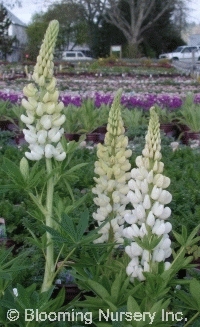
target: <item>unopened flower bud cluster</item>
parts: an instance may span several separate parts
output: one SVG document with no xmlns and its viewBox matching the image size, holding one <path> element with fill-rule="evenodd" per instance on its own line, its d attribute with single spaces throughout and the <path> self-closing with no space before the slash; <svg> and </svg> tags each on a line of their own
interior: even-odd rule
<svg viewBox="0 0 200 327">
<path fill-rule="evenodd" d="M 25 153 L 26 157 L 31 160 L 39 160 L 43 157 L 50 158 L 54 158 L 59 161 L 63 161 L 66 155 L 60 142 L 59 142 L 65 130 L 61 127 L 65 120 L 65 115 L 61 113 L 64 106 L 63 103 L 58 101 L 59 93 L 56 87 L 56 79 L 53 75 L 53 53 L 56 41 L 59 26 L 58 22 L 55 20 L 50 23 L 45 35 L 44 40 L 39 53 L 33 75 L 32 77 L 35 83 L 31 83 L 24 87 L 23 92 L 27 99 L 22 99 L 22 104 L 26 111 L 26 115 L 21 115 L 21 120 L 26 124 L 27 128 L 22 130 L 25 136 L 25 140 L 29 143 L 30 152 Z"/>
<path fill-rule="evenodd" d="M 93 218 L 98 221 L 99 227 L 104 221 L 108 222 L 100 229 L 99 233 L 102 234 L 96 241 L 98 243 L 110 242 L 123 243 L 123 228 L 125 207 L 128 202 L 127 194 L 129 190 L 127 182 L 130 178 L 130 171 L 131 166 L 128 159 L 132 154 L 131 150 L 127 149 L 128 139 L 124 134 L 125 131 L 121 115 L 120 101 L 121 97 L 121 90 L 119 90 L 115 98 L 110 111 L 108 120 L 107 131 L 105 138 L 104 145 L 98 143 L 97 150 L 98 161 L 95 162 L 95 172 L 99 177 L 95 177 L 96 187 L 92 188 L 93 193 L 97 195 L 94 199 L 95 204 L 99 207 L 95 213 L 93 213 Z"/>
<path fill-rule="evenodd" d="M 125 228 L 123 232 L 123 236 L 131 240 L 131 244 L 126 246 L 125 250 L 131 260 L 127 267 L 127 273 L 132 279 L 137 278 L 141 281 L 145 279 L 143 272 L 153 272 L 157 263 L 164 261 L 169 258 L 172 252 L 171 247 L 171 242 L 168 235 L 172 228 L 172 224 L 166 221 L 171 216 L 171 210 L 167 205 L 171 202 L 172 198 L 171 194 L 166 189 L 170 183 L 170 179 L 163 175 L 163 171 L 164 165 L 161 161 L 161 147 L 160 132 L 158 116 L 152 107 L 150 113 L 150 118 L 148 132 L 145 139 L 146 143 L 141 156 L 136 157 L 136 166 L 138 167 L 131 170 L 131 178 L 128 183 L 129 189 L 127 196 L 134 209 L 126 211 L 124 219 L 130 226 Z M 161 238 L 160 242 L 152 250 L 148 250 L 138 245 L 135 239 L 136 237 L 142 241 L 145 236 L 150 240 L 156 236 Z M 170 263 L 165 261 L 165 269 L 169 269 Z"/>
</svg>

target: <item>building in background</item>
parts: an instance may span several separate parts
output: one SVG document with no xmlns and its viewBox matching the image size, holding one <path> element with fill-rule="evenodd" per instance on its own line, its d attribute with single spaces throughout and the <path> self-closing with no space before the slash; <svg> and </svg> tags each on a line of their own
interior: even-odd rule
<svg viewBox="0 0 200 327">
<path fill-rule="evenodd" d="M 10 62 L 14 62 L 23 61 L 24 59 L 24 51 L 28 40 L 26 30 L 26 24 L 25 24 L 18 18 L 8 9 L 6 7 L 8 14 L 8 18 L 9 18 L 11 22 L 11 26 L 10 24 L 8 31 L 9 36 L 13 37 L 15 36 L 16 37 L 16 41 L 13 44 L 13 50 L 12 54 L 7 56 L 7 60 Z"/>
</svg>

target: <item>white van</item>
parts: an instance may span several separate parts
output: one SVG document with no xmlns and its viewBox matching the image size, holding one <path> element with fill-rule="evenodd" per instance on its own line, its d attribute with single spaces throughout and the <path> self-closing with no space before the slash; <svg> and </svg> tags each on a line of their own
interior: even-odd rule
<svg viewBox="0 0 200 327">
<path fill-rule="evenodd" d="M 198 60 L 199 62 L 200 58 L 200 51 L 199 46 L 179 46 L 174 52 L 161 54 L 159 57 L 159 59 L 168 58 L 166 59 L 173 60 L 181 60 L 191 62 L 194 56 L 195 61 Z"/>
<path fill-rule="evenodd" d="M 87 57 L 83 52 L 79 51 L 64 51 L 62 55 L 62 60 L 71 61 L 91 60 L 94 58 L 91 57 Z"/>
</svg>

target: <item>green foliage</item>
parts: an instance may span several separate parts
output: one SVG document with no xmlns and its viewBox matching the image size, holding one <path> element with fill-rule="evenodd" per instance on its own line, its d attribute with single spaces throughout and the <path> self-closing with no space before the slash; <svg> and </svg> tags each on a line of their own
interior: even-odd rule
<svg viewBox="0 0 200 327">
<path fill-rule="evenodd" d="M 163 161 L 165 165 L 165 175 L 170 176 L 171 182 L 169 189 L 173 197 L 170 207 L 172 211 L 171 222 L 173 226 L 173 230 L 179 232 L 182 226 L 185 225 L 190 233 L 199 223 L 200 207 L 199 205 L 200 199 L 200 194 L 198 186 L 200 182 L 200 177 L 199 173 L 200 169 L 200 154 L 188 147 L 182 147 L 178 150 L 173 153 L 169 147 L 165 147 L 163 150 Z"/>
<path fill-rule="evenodd" d="M 122 116 L 124 124 L 124 126 L 126 130 L 126 134 L 128 137 L 130 141 L 130 139 L 134 139 L 138 136 L 144 136 L 145 132 L 146 134 L 147 126 L 147 120 L 142 110 L 137 108 L 129 109 L 126 108 L 122 110 Z M 141 142 L 136 142 L 139 143 Z"/>
<path fill-rule="evenodd" d="M 38 322 L 35 315 L 36 315 L 36 309 L 39 315 L 42 312 L 46 312 L 47 314 L 51 312 L 58 312 L 61 307 L 64 300 L 64 289 L 61 290 L 55 299 L 50 298 L 52 297 L 53 288 L 46 292 L 41 293 L 36 290 L 36 284 L 32 284 L 32 285 L 26 288 L 19 284 L 16 285 L 18 295 L 13 295 L 13 291 L 11 287 L 8 288 L 5 293 L 3 298 L 0 301 L 1 308 L 0 311 L 0 321 L 4 326 L 8 327 L 13 326 L 13 323 L 8 321 L 6 317 L 6 313 L 10 308 L 17 310 L 19 313 L 19 319 L 15 322 L 15 326 L 23 327 L 27 327 L 27 322 L 25 318 L 26 310 L 31 308 L 34 311 L 27 311 L 27 313 L 33 313 L 34 317 L 33 321 L 30 320 L 28 323 L 29 326 L 34 327 L 38 326 L 39 323 L 41 327 L 42 326 L 46 326 L 47 320 Z M 58 324 L 53 322 L 50 326 L 58 326 Z M 31 319 L 31 314 L 29 315 L 29 319 Z"/>
<path fill-rule="evenodd" d="M 80 124 L 79 119 L 80 108 L 75 106 L 75 105 L 70 104 L 72 105 L 69 105 L 63 109 L 63 113 L 65 114 L 66 118 L 65 122 L 63 125 L 63 127 L 66 133 L 77 133 L 79 129 Z"/>
<path fill-rule="evenodd" d="M 158 107 L 160 106 L 155 106 L 156 110 L 156 112 L 157 112 L 159 116 L 159 120 L 161 124 L 164 123 L 170 123 L 175 119 L 177 115 L 175 111 L 170 111 L 169 109 Z"/>
<path fill-rule="evenodd" d="M 0 101 L 0 119 L 1 121 L 7 119 L 4 117 L 8 115 L 8 110 L 10 109 L 11 105 L 9 101 Z"/>
<path fill-rule="evenodd" d="M 80 109 L 79 114 L 79 119 L 80 125 L 79 132 L 82 133 L 89 133 L 96 129 L 99 125 L 98 120 L 99 113 L 97 109 L 95 109 L 94 101 L 88 98 L 88 99 L 84 101 Z"/>
<path fill-rule="evenodd" d="M 21 272 L 22 271 L 28 268 L 28 264 L 26 258 L 28 253 L 26 252 L 25 252 L 17 257 L 14 258 L 12 255 L 12 248 L 6 249 L 2 246 L 0 246 L 0 299 L 2 298 L 6 289 L 14 282 L 17 277 Z"/>
<path fill-rule="evenodd" d="M 188 126 L 192 132 L 200 132 L 200 105 L 194 103 L 194 97 L 192 93 L 191 95 L 187 95 L 186 99 L 183 104 L 181 108 L 181 110 L 179 110 L 180 117 L 179 120 L 182 124 L 184 124 Z"/>
</svg>

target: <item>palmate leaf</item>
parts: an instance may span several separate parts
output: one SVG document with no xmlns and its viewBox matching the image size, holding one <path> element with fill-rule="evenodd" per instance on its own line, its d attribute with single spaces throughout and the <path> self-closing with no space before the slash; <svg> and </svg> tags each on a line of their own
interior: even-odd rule
<svg viewBox="0 0 200 327">
<path fill-rule="evenodd" d="M 97 245 L 92 243 L 94 240 L 99 237 L 98 231 L 106 224 L 106 220 L 100 226 L 95 229 L 94 229 L 85 235 L 85 233 L 88 227 L 89 215 L 88 209 L 82 213 L 78 224 L 75 223 L 74 219 L 73 219 L 69 216 L 67 214 L 63 214 L 61 222 L 57 221 L 57 224 L 60 226 L 59 231 L 47 226 L 42 226 L 43 229 L 51 234 L 55 242 L 67 244 L 70 247 L 84 246 L 90 244 L 90 247 L 94 247 Z M 98 248 L 100 246 L 105 247 L 105 246 L 105 244 L 98 244 Z M 106 245 L 107 246 L 109 246 L 109 244 Z M 110 244 L 111 246 L 114 244 Z"/>
<path fill-rule="evenodd" d="M 17 165 L 7 158 L 4 158 L 3 161 L 2 170 L 8 175 L 9 179 L 11 179 L 14 184 L 21 188 L 25 189 L 27 185 L 27 184 L 24 179 L 22 174 L 21 173 L 20 169 Z"/>
<path fill-rule="evenodd" d="M 189 295 L 189 294 L 183 291 L 180 290 L 175 293 L 175 296 L 183 302 L 185 303 L 187 309 L 193 310 L 197 310 L 198 312 L 198 305 L 195 299 L 190 296 Z M 181 306 L 182 308 L 182 305 Z"/>
</svg>

